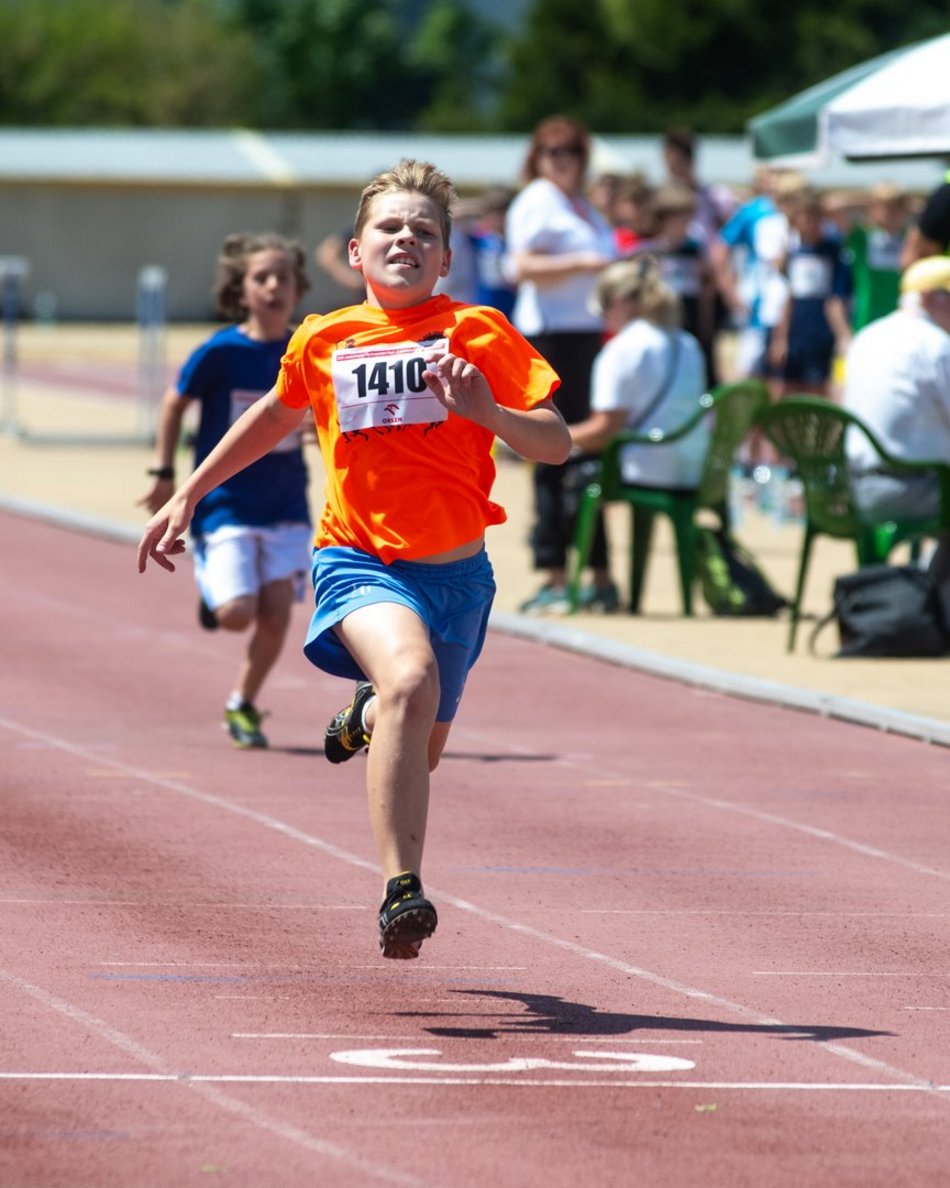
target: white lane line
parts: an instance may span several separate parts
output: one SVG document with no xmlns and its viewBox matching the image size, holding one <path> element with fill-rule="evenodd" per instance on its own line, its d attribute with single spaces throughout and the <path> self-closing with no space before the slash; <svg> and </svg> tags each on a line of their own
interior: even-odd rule
<svg viewBox="0 0 950 1188">
<path fill-rule="evenodd" d="M 801 910 L 681 909 L 594 908 L 590 909 L 579 909 L 580 914 L 608 915 L 665 916 L 677 917 L 695 915 L 700 916 L 777 917 L 800 918 L 826 917 L 830 919 L 855 918 L 943 919 L 950 916 L 950 912 L 928 912 Z"/>
<path fill-rule="evenodd" d="M 656 973 L 481 907 L 428 884 L 428 888 L 450 905 L 483 921 L 630 977 L 638 979 L 684 997 L 713 1006 L 763 1027 L 789 1028 L 782 1020 L 761 1013 L 744 1005 Z M 377 864 L 259 811 L 176 781 L 156 777 L 149 772 L 116 759 L 107 759 L 107 764 L 125 771 L 131 776 L 197 803 L 216 808 L 259 825 L 353 867 L 377 875 Z M 846 1044 L 830 1041 L 819 1041 L 824 1050 L 861 1067 L 872 1068 L 899 1083 L 910 1084 L 929 1092 L 931 1083 L 915 1074 L 867 1056 Z M 28 738 L 48 742 L 65 753 L 86 759 L 85 748 L 0 716 L 0 726 Z M 687 797 L 692 800 L 703 800 L 698 797 Z"/>
<path fill-rule="evenodd" d="M 752 971 L 752 976 L 763 977 L 784 977 L 805 978 L 809 977 L 824 978 L 912 978 L 916 979 L 927 978 L 945 978 L 950 977 L 950 973 L 943 972 L 909 971 Z"/>
<path fill-rule="evenodd" d="M 827 830 L 749 806 L 691 792 L 675 786 L 673 781 L 652 781 L 649 786 L 657 795 L 687 801 L 691 803 L 745 817 L 809 836 L 872 859 L 887 862 L 915 872 L 950 881 L 950 869 L 932 867 Z M 558 765 L 578 772 L 578 778 L 586 779 L 592 757 L 588 754 L 579 756 L 561 755 L 556 761 Z M 599 773 L 602 778 L 630 779 L 629 774 L 603 767 Z M 527 748 L 509 745 L 512 755 L 527 753 Z M 468 731 L 473 738 L 484 738 L 483 732 Z"/>
<path fill-rule="evenodd" d="M 924 1092 L 945 1095 L 950 1093 L 950 1084 L 897 1084 L 886 1082 L 765 1082 L 676 1080 L 560 1078 L 469 1076 L 436 1077 L 426 1076 L 368 1076 L 261 1074 L 194 1074 L 55 1072 L 40 1073 L 22 1072 L 0 1072 L 0 1081 L 75 1081 L 172 1083 L 188 1086 L 223 1084 L 366 1085 L 407 1085 L 537 1087 L 590 1088 L 619 1087 L 637 1089 L 711 1090 L 745 1092 L 839 1092 L 904 1093 Z M 417 1184 L 405 1178 L 393 1182 Z"/>
<path fill-rule="evenodd" d="M 675 1045 L 701 1045 L 704 1041 L 700 1039 L 678 1039 L 656 1038 L 649 1035 L 649 1028 L 632 1035 L 603 1037 L 592 1037 L 584 1035 L 561 1037 L 522 1031 L 518 1029 L 507 1030 L 486 1025 L 485 1030 L 497 1031 L 506 1038 L 521 1043 L 525 1041 L 541 1041 L 547 1043 L 577 1043 L 582 1039 L 585 1044 L 602 1044 Z M 273 1032 L 269 1033 L 231 1033 L 231 1039 L 276 1040 L 341 1040 L 357 1042 L 372 1041 L 418 1042 L 420 1035 L 388 1035 L 341 1033 L 302 1033 Z"/>
<path fill-rule="evenodd" d="M 297 910 L 318 912 L 323 911 L 369 911 L 365 904 L 351 904 L 329 905 L 273 902 L 261 903 L 225 902 L 205 903 L 194 901 L 177 901 L 154 899 L 126 900 L 116 900 L 92 898 L 82 899 L 62 899 L 54 897 L 22 898 L 12 898 L 0 896 L 0 907 L 6 904 L 40 906 L 109 906 L 151 909 L 160 908 L 179 908 L 199 910 L 210 909 L 260 910 L 269 911 L 276 909 L 283 911 Z"/>
<path fill-rule="evenodd" d="M 230 1097 L 213 1086 L 218 1084 L 239 1082 L 226 1077 L 193 1078 L 170 1070 L 167 1062 L 131 1037 L 83 1009 L 8 971 L 0 969 L 0 978 L 16 989 L 95 1035 L 129 1057 L 150 1069 L 150 1073 L 122 1074 L 22 1074 L 0 1073 L 1 1080 L 66 1080 L 171 1081 L 193 1089 L 208 1102 L 220 1109 L 298 1146 L 356 1169 L 384 1183 L 417 1188 L 422 1188 L 422 1181 L 367 1159 L 344 1147 L 303 1130 L 281 1119 L 272 1117 L 238 1098 Z"/>
<path fill-rule="evenodd" d="M 772 813 L 746 806 L 673 788 L 657 789 L 660 795 L 684 800 L 711 808 L 715 808 L 803 834 L 870 858 L 887 862 L 918 873 L 950 881 L 950 869 L 935 868 L 843 836 L 832 831 L 809 825 Z"/>
<path fill-rule="evenodd" d="M 944 1006 L 906 1006 L 901 1009 L 909 1011 L 938 1012 L 943 1012 L 950 1011 L 950 1007 Z"/>
</svg>

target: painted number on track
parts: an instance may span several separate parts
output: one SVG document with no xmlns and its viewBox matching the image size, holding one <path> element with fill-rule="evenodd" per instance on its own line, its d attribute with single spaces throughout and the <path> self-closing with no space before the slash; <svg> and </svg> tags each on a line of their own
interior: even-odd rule
<svg viewBox="0 0 950 1188">
<path fill-rule="evenodd" d="M 332 1060 L 344 1064 L 377 1069 L 406 1070 L 421 1072 L 472 1073 L 512 1073 L 537 1070 L 584 1072 L 652 1073 L 690 1070 L 695 1067 L 694 1062 L 678 1057 L 640 1053 L 575 1050 L 571 1055 L 577 1059 L 563 1061 L 537 1057 L 512 1057 L 502 1062 L 476 1063 L 457 1063 L 420 1058 L 441 1056 L 440 1049 L 366 1049 L 334 1052 L 330 1054 Z"/>
</svg>

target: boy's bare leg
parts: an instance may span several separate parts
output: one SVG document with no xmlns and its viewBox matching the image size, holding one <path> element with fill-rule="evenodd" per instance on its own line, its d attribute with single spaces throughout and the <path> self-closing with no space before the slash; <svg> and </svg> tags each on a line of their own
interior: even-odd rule
<svg viewBox="0 0 950 1188">
<path fill-rule="evenodd" d="M 372 744 L 367 757 L 367 787 L 370 819 L 385 882 L 405 871 L 421 872 L 429 796 L 430 744 L 441 750 L 448 732 L 448 723 L 434 728 L 439 696 L 438 670 L 423 623 L 410 609 L 395 603 L 380 603 L 354 611 L 337 628 L 338 634 L 376 689 L 376 700 L 371 709 Z"/>
<path fill-rule="evenodd" d="M 290 622 L 293 603 L 293 583 L 287 578 L 264 585 L 256 597 L 250 596 L 232 601 L 217 609 L 215 613 L 220 626 L 226 630 L 243 631 L 253 622 L 254 627 L 239 674 L 235 689 L 246 701 L 254 703 L 263 684 L 282 651 Z"/>
</svg>

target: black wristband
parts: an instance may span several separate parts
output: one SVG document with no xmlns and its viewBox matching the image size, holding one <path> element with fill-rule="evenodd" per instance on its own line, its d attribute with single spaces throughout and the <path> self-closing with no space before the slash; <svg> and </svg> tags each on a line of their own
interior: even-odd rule
<svg viewBox="0 0 950 1188">
<path fill-rule="evenodd" d="M 173 481 L 175 477 L 175 469 L 171 466 L 165 466 L 163 467 L 151 468 L 146 471 L 147 475 L 154 477 L 160 480 Z"/>
</svg>

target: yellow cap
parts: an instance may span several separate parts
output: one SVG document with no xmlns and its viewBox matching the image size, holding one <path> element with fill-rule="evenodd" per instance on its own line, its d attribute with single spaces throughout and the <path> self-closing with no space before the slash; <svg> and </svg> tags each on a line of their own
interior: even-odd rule
<svg viewBox="0 0 950 1188">
<path fill-rule="evenodd" d="M 920 293 L 943 290 L 950 290 L 950 256 L 932 256 L 915 261 L 904 273 L 901 280 L 901 291 L 905 293 L 914 292 Z"/>
</svg>

